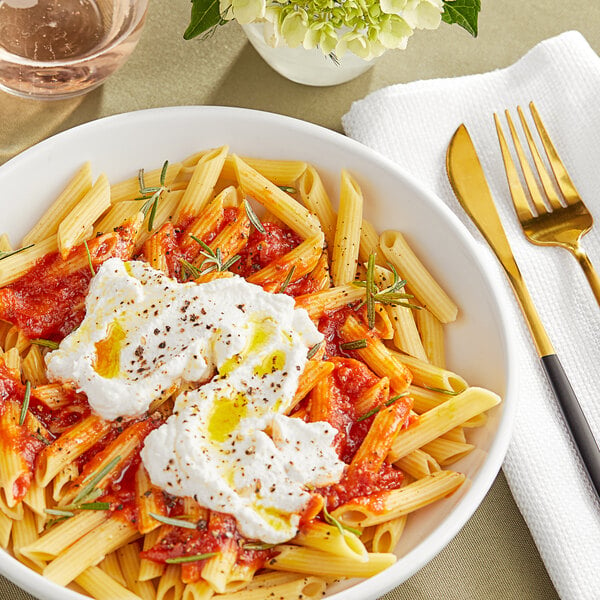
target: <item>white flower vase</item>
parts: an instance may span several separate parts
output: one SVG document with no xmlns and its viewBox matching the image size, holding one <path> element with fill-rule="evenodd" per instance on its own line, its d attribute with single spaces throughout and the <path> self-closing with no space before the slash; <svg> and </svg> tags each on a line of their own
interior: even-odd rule
<svg viewBox="0 0 600 600">
<path fill-rule="evenodd" d="M 335 62 L 331 57 L 324 55 L 319 48 L 307 50 L 301 46 L 293 48 L 283 45 L 273 47 L 267 44 L 264 37 L 264 28 L 262 23 L 250 23 L 242 26 L 248 40 L 269 66 L 281 75 L 294 82 L 312 86 L 327 86 L 336 85 L 347 82 L 357 77 L 365 72 L 375 64 L 376 59 L 365 60 L 350 52 L 347 52 Z"/>
</svg>

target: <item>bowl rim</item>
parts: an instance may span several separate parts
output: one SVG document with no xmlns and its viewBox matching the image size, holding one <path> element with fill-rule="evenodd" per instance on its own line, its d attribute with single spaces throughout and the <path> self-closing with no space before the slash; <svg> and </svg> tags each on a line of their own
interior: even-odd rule
<svg viewBox="0 0 600 600">
<path fill-rule="evenodd" d="M 506 362 L 505 389 L 498 425 L 485 460 L 470 481 L 471 485 L 459 502 L 443 519 L 444 528 L 439 526 L 391 567 L 346 589 L 327 597 L 331 600 L 374 600 L 402 583 L 428 563 L 455 537 L 481 504 L 500 470 L 509 445 L 517 408 L 518 366 L 515 351 L 515 333 L 510 324 L 511 318 L 508 286 L 502 287 L 499 279 L 490 274 L 489 267 L 481 257 L 482 247 L 448 206 L 419 180 L 396 163 L 372 149 L 340 133 L 310 122 L 271 112 L 236 107 L 187 105 L 152 108 L 115 114 L 89 121 L 53 135 L 35 144 L 0 166 L 0 183 L 5 174 L 22 163 L 42 157 L 57 141 L 61 142 L 104 127 L 115 127 L 127 121 L 130 127 L 134 121 L 144 122 L 173 113 L 185 112 L 192 118 L 195 113 L 204 113 L 213 117 L 231 114 L 252 120 L 257 128 L 261 122 L 319 138 L 337 146 L 341 145 L 344 151 L 375 162 L 401 179 L 419 195 L 427 198 L 469 249 L 472 260 L 476 263 L 481 276 L 492 293 L 491 298 L 502 335 L 501 343 Z M 47 590 L 52 591 L 51 599 L 82 600 L 85 596 L 56 584 L 30 569 L 7 552 L 0 548 L 0 574 L 31 594 L 38 595 Z M 389 570 L 402 564 L 402 576 L 390 584 Z M 491 250 L 484 248 L 484 253 L 492 260 Z M 427 544 L 427 553 L 421 550 Z"/>
</svg>

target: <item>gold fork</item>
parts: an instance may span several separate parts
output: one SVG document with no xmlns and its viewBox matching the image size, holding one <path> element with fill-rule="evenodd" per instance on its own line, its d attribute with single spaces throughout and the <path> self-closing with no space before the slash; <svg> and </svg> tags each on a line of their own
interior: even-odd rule
<svg viewBox="0 0 600 600">
<path fill-rule="evenodd" d="M 516 212 L 525 234 L 530 241 L 539 245 L 556 245 L 567 249 L 575 256 L 583 270 L 598 303 L 600 306 L 600 279 L 587 255 L 580 245 L 580 238 L 591 229 L 593 222 L 592 216 L 579 195 L 552 142 L 533 102 L 530 102 L 529 107 L 557 185 L 562 195 L 561 199 L 542 160 L 520 106 L 517 109 L 522 126 L 545 196 L 545 201 L 518 137 L 515 127 L 507 109 L 505 113 L 514 145 L 534 210 L 532 210 L 513 161 L 497 114 L 493 114 L 511 195 Z"/>
</svg>

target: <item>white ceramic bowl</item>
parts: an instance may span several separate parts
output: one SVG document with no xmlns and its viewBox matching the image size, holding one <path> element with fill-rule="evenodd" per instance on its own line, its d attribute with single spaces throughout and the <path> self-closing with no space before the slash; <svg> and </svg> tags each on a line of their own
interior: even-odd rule
<svg viewBox="0 0 600 600">
<path fill-rule="evenodd" d="M 464 376 L 470 384 L 484 386 L 502 395 L 504 402 L 492 411 L 486 427 L 472 431 L 477 450 L 451 468 L 466 474 L 469 481 L 454 495 L 412 515 L 397 549 L 398 563 L 368 580 L 351 580 L 329 590 L 335 600 L 373 600 L 408 578 L 434 557 L 457 533 L 480 504 L 498 472 L 507 449 L 516 402 L 516 371 L 506 314 L 501 301 L 507 291 L 498 289 L 487 275 L 476 246 L 466 229 L 444 204 L 388 160 L 349 138 L 311 124 L 278 115 L 242 109 L 217 107 L 177 107 L 142 111 L 109 117 L 71 129 L 46 140 L 0 167 L 0 211 L 3 227 L 16 245 L 83 162 L 90 159 L 95 176 L 104 171 L 113 182 L 136 174 L 139 168 L 159 168 L 165 159 L 178 160 L 201 149 L 229 144 L 232 151 L 242 155 L 306 160 L 317 166 L 334 198 L 337 191 L 340 169 L 347 168 L 357 179 L 364 191 L 366 216 L 380 231 L 391 228 L 402 230 L 418 254 L 459 305 L 459 319 L 447 328 L 448 367 Z M 43 600 L 83 600 L 84 596 L 51 583 L 0 550 L 0 573 Z"/>
</svg>

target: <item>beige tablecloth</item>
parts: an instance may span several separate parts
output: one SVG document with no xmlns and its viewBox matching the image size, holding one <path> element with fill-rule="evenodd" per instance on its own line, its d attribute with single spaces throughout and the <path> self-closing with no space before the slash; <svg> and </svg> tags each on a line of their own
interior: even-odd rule
<svg viewBox="0 0 600 600">
<path fill-rule="evenodd" d="M 456 27 L 417 33 L 405 52 L 388 53 L 366 74 L 347 84 L 331 88 L 310 88 L 291 83 L 273 72 L 251 48 L 237 24 L 229 24 L 204 41 L 185 42 L 180 38 L 188 19 L 189 2 L 163 2 L 151 0 L 147 24 L 141 40 L 129 62 L 102 87 L 84 97 L 66 101 L 40 102 L 18 99 L 0 92 L 0 164 L 44 137 L 78 124 L 111 114 L 152 107 L 195 104 L 241 106 L 294 116 L 341 131 L 340 119 L 352 102 L 385 85 L 425 78 L 452 76 L 486 71 L 509 65 L 539 41 L 568 29 L 576 29 L 582 32 L 596 51 L 600 51 L 600 4 L 595 0 L 528 0 L 483 1 L 479 38 L 474 40 Z M 456 538 L 425 568 L 385 596 L 385 600 L 515 600 L 551 600 L 557 596 L 523 520 L 512 499 L 504 477 L 500 474 L 481 506 Z M 24 600 L 31 597 L 0 577 L 0 600 Z"/>
</svg>

